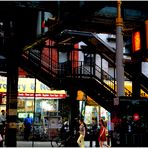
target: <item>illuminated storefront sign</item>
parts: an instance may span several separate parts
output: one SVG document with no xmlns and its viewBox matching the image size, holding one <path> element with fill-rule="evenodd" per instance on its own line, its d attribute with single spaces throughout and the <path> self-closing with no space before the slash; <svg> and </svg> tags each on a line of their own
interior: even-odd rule
<svg viewBox="0 0 148 148">
<path fill-rule="evenodd" d="M 42 83 L 38 80 L 36 80 L 36 92 L 35 97 L 43 97 L 48 98 L 46 97 L 51 98 L 66 98 L 67 94 L 66 94 L 65 90 L 51 90 L 49 87 Z M 34 97 L 35 83 L 35 79 L 33 78 L 19 78 L 18 83 L 18 96 L 21 97 Z M 3 95 L 6 95 L 7 85 L 7 78 L 5 77 L 0 77 L 0 93 L 3 93 Z"/>
</svg>

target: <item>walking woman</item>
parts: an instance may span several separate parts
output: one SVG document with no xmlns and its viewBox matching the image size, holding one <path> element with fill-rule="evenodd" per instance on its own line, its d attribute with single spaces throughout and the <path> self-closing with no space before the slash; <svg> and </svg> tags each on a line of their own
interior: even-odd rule
<svg viewBox="0 0 148 148">
<path fill-rule="evenodd" d="M 86 147 L 84 145 L 84 140 L 86 133 L 86 124 L 85 124 L 83 119 L 80 119 L 79 122 L 80 126 L 79 127 L 79 134 L 80 134 L 77 141 L 78 145 L 82 148 Z"/>
<path fill-rule="evenodd" d="M 99 125 L 100 123 L 100 133 L 98 138 L 100 146 L 100 148 L 102 148 L 105 143 L 106 139 L 106 130 L 105 125 L 103 119 L 101 119 Z"/>
</svg>

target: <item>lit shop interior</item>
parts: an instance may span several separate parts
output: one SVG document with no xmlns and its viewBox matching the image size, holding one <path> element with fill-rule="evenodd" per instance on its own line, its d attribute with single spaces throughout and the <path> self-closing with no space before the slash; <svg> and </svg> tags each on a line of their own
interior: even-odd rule
<svg viewBox="0 0 148 148">
<path fill-rule="evenodd" d="M 88 96 L 84 96 L 86 95 L 81 91 L 78 91 L 77 100 L 79 100 L 79 111 L 82 115 L 83 118 L 84 116 L 84 120 L 87 125 L 87 127 L 91 129 L 91 127 L 94 121 L 95 122 L 96 122 L 98 126 L 99 129 L 99 120 L 102 118 L 105 122 L 106 126 L 109 132 L 111 129 L 111 116 L 110 112 L 109 112 Z"/>
<path fill-rule="evenodd" d="M 68 113 L 69 109 L 68 108 L 69 106 L 65 103 L 67 95 L 66 91 L 64 90 L 52 90 L 38 80 L 33 78 L 19 78 L 18 85 L 18 95 L 17 112 L 18 116 L 17 123 L 17 131 L 18 135 L 17 140 L 23 140 L 23 131 L 24 129 L 23 124 L 24 118 L 26 118 L 28 114 L 34 119 L 34 131 L 32 131 L 33 138 L 35 139 L 35 135 L 39 135 L 36 133 L 39 133 L 43 135 L 47 134 L 48 137 L 49 135 L 54 133 L 54 129 L 57 129 L 56 130 L 62 126 L 60 125 L 59 124 L 59 119 L 64 116 L 60 114 L 61 110 L 60 105 L 62 100 L 63 101 L 64 101 L 62 108 L 62 110 L 64 110 L 66 116 L 64 117 L 68 119 Z M 85 123 L 87 124 L 88 128 L 91 128 L 93 121 L 96 121 L 98 126 L 99 126 L 99 119 L 102 118 L 104 119 L 108 130 L 109 132 L 111 129 L 111 114 L 106 109 L 101 106 L 91 98 L 88 95 L 87 98 L 83 92 L 79 90 L 77 93 L 77 99 L 79 102 L 79 110 L 81 114 L 84 118 Z M 6 110 L 6 96 L 7 82 L 7 78 L 1 76 L 0 79 L 0 92 L 1 96 L 0 103 L 0 110 Z M 132 84 L 128 81 L 125 82 L 126 87 L 130 90 L 132 90 Z M 37 140 L 40 139 L 42 137 L 38 137 Z M 30 140 L 32 140 L 32 137 L 30 137 Z M 50 119 L 48 118 L 51 117 Z M 52 118 L 55 117 L 57 118 Z"/>
<path fill-rule="evenodd" d="M 66 101 L 67 94 L 65 90 L 52 90 L 38 80 L 33 78 L 19 78 L 18 83 L 18 95 L 17 112 L 18 116 L 17 123 L 17 140 L 22 140 L 24 139 L 24 135 L 23 133 L 24 129 L 24 125 L 23 124 L 24 118 L 26 118 L 28 114 L 34 119 L 34 130 L 32 132 L 32 136 L 31 134 L 30 139 L 31 141 L 33 137 L 35 141 L 36 140 L 40 139 L 40 140 L 46 140 L 50 135 L 51 134 L 55 133 L 54 129 L 60 128 L 59 122 L 58 122 L 61 116 L 60 111 L 60 103 L 62 100 Z M 84 94 L 82 91 L 78 91 L 77 95 L 77 99 L 79 102 L 79 107 L 80 113 L 84 116 L 84 120 L 89 128 L 92 124 L 93 120 L 97 120 L 96 121 L 99 126 L 99 118 L 104 118 L 107 124 L 108 130 L 110 130 L 110 113 L 88 96 L 87 97 L 84 104 L 84 100 L 81 100 L 84 98 Z M 0 94 L 2 95 L 0 104 L 0 110 L 4 109 L 5 111 L 6 109 L 6 96 L 7 82 L 7 78 L 5 77 L 0 77 Z M 47 136 L 47 137 L 42 137 L 45 139 L 41 139 L 38 135 L 42 135 Z M 62 110 L 69 110 L 67 109 L 66 109 L 66 105 L 65 104 L 65 109 Z M 67 118 L 68 120 L 68 115 Z"/>
<path fill-rule="evenodd" d="M 33 118 L 35 130 L 31 132 L 37 133 L 41 134 L 46 132 L 43 132 L 49 128 L 49 118 L 47 117 L 53 116 L 60 117 L 59 108 L 59 104 L 60 100 L 66 99 L 67 95 L 65 90 L 52 90 L 38 80 L 33 78 L 19 78 L 18 85 L 18 95 L 17 112 L 18 116 L 17 123 L 17 131 L 18 135 L 17 140 L 23 140 L 23 132 L 24 128 L 23 124 L 24 118 L 26 118 L 28 114 Z M 0 89 L 1 99 L 0 106 L 0 110 L 6 110 L 6 100 L 7 78 L 5 77 L 0 77 Z M 30 137 L 30 141 L 31 139 L 33 137 Z"/>
<path fill-rule="evenodd" d="M 50 133 L 48 132 L 53 130 L 50 129 L 58 128 L 62 125 L 57 125 L 59 120 L 62 115 L 60 113 L 61 109 L 60 107 L 61 101 L 65 100 L 64 101 L 63 105 L 65 105 L 65 110 L 62 106 L 62 110 L 69 112 L 67 108 L 66 110 L 66 105 L 65 101 L 66 101 L 67 94 L 65 90 L 52 90 L 38 80 L 33 78 L 19 78 L 18 85 L 18 103 L 17 109 L 18 119 L 17 123 L 18 127 L 18 139 L 22 140 L 23 138 L 23 124 L 24 118 L 26 118 L 28 114 L 34 119 L 34 124 L 35 130 L 32 132 L 44 133 L 45 130 L 49 137 Z M 110 132 L 111 128 L 111 114 L 106 109 L 101 106 L 91 98 L 88 95 L 87 98 L 83 92 L 79 90 L 77 94 L 77 99 L 79 102 L 79 110 L 82 115 L 84 118 L 85 123 L 87 124 L 88 128 L 91 128 L 93 121 L 96 121 L 98 126 L 99 126 L 99 119 L 102 118 L 104 119 L 107 127 Z M 0 77 L 0 93 L 2 96 L 0 102 L 0 110 L 4 109 L 5 111 L 6 109 L 6 100 L 7 78 L 5 77 Z M 129 81 L 125 82 L 126 87 L 131 90 L 132 85 Z M 50 118 L 48 117 L 52 117 L 55 116 L 58 118 Z M 65 113 L 67 116 L 67 120 L 68 118 L 68 113 Z"/>
</svg>

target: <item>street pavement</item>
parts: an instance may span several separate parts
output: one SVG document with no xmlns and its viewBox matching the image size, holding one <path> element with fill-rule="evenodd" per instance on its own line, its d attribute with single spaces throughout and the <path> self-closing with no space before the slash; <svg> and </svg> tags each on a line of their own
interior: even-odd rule
<svg viewBox="0 0 148 148">
<path fill-rule="evenodd" d="M 17 147 L 52 147 L 51 144 L 51 142 L 49 141 L 44 142 L 34 141 L 17 141 Z M 89 141 L 85 141 L 85 147 L 90 147 L 90 142 Z M 94 141 L 93 144 L 94 145 L 95 145 Z M 5 147 L 4 145 L 3 147 Z M 93 145 L 92 147 L 94 147 Z"/>
<path fill-rule="evenodd" d="M 34 141 L 36 142 L 28 141 L 17 141 L 17 147 L 52 147 L 51 144 L 51 142 L 50 141 L 46 142 L 40 142 Z M 85 141 L 85 147 L 89 147 L 90 142 L 89 141 Z M 56 146 L 55 145 L 55 147 L 56 147 Z"/>
</svg>

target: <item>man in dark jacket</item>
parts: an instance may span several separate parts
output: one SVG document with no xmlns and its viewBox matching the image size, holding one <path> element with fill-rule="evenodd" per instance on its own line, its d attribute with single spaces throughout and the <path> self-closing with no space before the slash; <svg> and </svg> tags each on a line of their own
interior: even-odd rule
<svg viewBox="0 0 148 148">
<path fill-rule="evenodd" d="M 28 140 L 29 136 L 30 136 L 31 128 L 33 120 L 34 119 L 30 118 L 29 113 L 28 115 L 24 120 L 24 139 L 27 140 Z"/>
<path fill-rule="evenodd" d="M 99 131 L 98 127 L 97 122 L 96 120 L 92 120 L 92 135 L 94 138 L 95 142 L 95 146 L 98 147 L 99 147 L 98 137 Z"/>
</svg>

